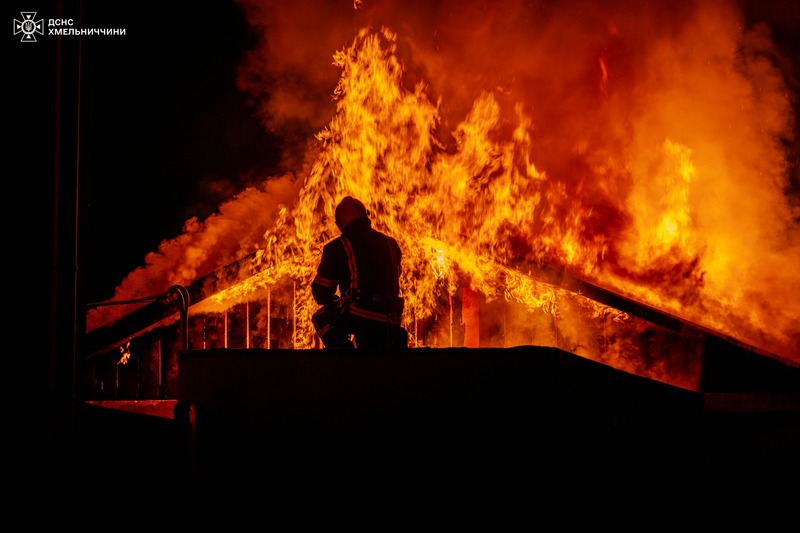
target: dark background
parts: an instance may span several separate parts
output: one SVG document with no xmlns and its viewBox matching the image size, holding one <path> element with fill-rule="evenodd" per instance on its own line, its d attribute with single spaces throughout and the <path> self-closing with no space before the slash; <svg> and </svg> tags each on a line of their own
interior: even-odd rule
<svg viewBox="0 0 800 533">
<path fill-rule="evenodd" d="M 21 35 L 8 31 L 9 63 L 7 134 L 4 225 L 7 231 L 4 259 L 9 282 L 10 331 L 23 349 L 11 359 L 18 377 L 10 381 L 24 404 L 9 415 L 9 426 L 18 430 L 20 452 L 62 453 L 61 439 L 68 434 L 74 395 L 75 352 L 85 325 L 85 303 L 111 299 L 118 284 L 166 239 L 180 235 L 184 223 L 191 217 L 203 219 L 217 210 L 219 203 L 270 171 L 277 158 L 273 137 L 265 133 L 246 98 L 236 89 L 235 68 L 249 38 L 241 11 L 229 0 L 133 3 L 99 0 L 41 1 L 29 0 L 7 5 L 8 22 L 22 20 L 21 11 L 36 12 L 35 20 L 43 20 L 44 35 L 36 35 L 36 42 L 21 42 Z M 125 29 L 125 35 L 66 36 L 60 39 L 47 33 L 50 18 L 75 19 L 74 28 Z"/>
<path fill-rule="evenodd" d="M 116 286 L 134 269 L 144 265 L 145 254 L 156 251 L 163 240 L 180 235 L 185 222 L 194 216 L 202 220 L 215 212 L 221 203 L 252 183 L 274 172 L 278 154 L 274 136 L 265 132 L 246 96 L 236 88 L 236 68 L 250 38 L 241 10 L 229 0 L 152 2 L 149 7 L 101 0 L 28 2 L 21 9 L 38 12 L 35 19 L 43 19 L 45 33 L 34 42 L 20 43 L 21 35 L 9 35 L 14 82 L 9 100 L 14 118 L 10 132 L 15 173 L 15 208 L 26 211 L 25 220 L 31 219 L 28 207 L 37 207 L 35 222 L 41 233 L 32 239 L 20 234 L 22 247 L 50 255 L 55 233 L 73 230 L 53 224 L 53 210 L 74 210 L 75 206 L 56 196 L 54 189 L 74 188 L 80 192 L 76 200 L 79 213 L 80 249 L 78 272 L 87 302 L 112 299 Z M 49 18 L 75 18 L 74 28 L 125 29 L 125 36 L 104 35 L 58 38 L 46 35 Z M 53 176 L 55 167 L 66 164 L 64 152 L 74 157 L 80 174 Z M 20 9 L 10 5 L 9 18 L 21 21 Z"/>
<path fill-rule="evenodd" d="M 222 202 L 239 192 L 252 180 L 265 177 L 277 158 L 272 138 L 264 132 L 245 96 L 236 89 L 236 68 L 250 38 L 241 11 L 228 0 L 214 0 L 200 4 L 186 1 L 158 3 L 153 9 L 120 10 L 117 2 L 83 1 L 84 27 L 126 28 L 126 37 L 84 38 L 82 88 L 81 179 L 88 180 L 84 247 L 87 301 L 111 299 L 114 289 L 131 270 L 144 264 L 145 254 L 156 251 L 162 240 L 181 235 L 183 223 L 194 216 L 202 220 L 214 213 Z"/>
</svg>

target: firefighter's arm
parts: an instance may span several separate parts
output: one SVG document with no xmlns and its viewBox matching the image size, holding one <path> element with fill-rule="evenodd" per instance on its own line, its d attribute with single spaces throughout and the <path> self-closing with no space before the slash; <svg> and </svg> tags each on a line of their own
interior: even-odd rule
<svg viewBox="0 0 800 533">
<path fill-rule="evenodd" d="M 312 283 L 311 288 L 312 296 L 319 305 L 328 306 L 333 303 L 337 285 L 335 281 L 328 280 L 319 276 L 317 276 Z"/>
</svg>

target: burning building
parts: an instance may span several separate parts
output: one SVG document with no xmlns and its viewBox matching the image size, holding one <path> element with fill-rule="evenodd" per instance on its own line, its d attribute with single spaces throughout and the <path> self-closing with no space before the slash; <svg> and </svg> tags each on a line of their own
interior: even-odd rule
<svg viewBox="0 0 800 533">
<path fill-rule="evenodd" d="M 333 58 L 341 76 L 334 90 L 336 110 L 303 155 L 302 169 L 242 192 L 206 221 L 187 224 L 185 236 L 164 242 L 142 270 L 131 273 L 118 288 L 115 299 L 126 300 L 158 293 L 177 283 L 187 285 L 234 262 L 249 262 L 192 311 L 222 313 L 236 305 L 270 296 L 292 310 L 291 348 L 315 346 L 309 318 L 314 306 L 307 289 L 323 243 L 337 233 L 331 217 L 334 201 L 347 194 L 366 199 L 377 226 L 400 239 L 406 256 L 403 279 L 407 308 L 406 324 L 417 346 L 476 346 L 553 345 L 633 371 L 639 366 L 626 352 L 640 352 L 617 332 L 646 330 L 631 315 L 580 293 L 597 288 L 674 316 L 787 361 L 798 362 L 798 232 L 788 191 L 790 166 L 784 147 L 794 124 L 787 83 L 770 60 L 777 54 L 763 26 L 742 30 L 741 17 L 732 7 L 711 12 L 691 3 L 682 4 L 664 27 L 656 26 L 658 13 L 639 13 L 631 20 L 628 6 L 585 12 L 576 19 L 573 10 L 545 2 L 533 8 L 510 2 L 483 19 L 479 7 L 440 5 L 442 21 L 433 35 L 439 55 L 389 27 L 364 26 Z M 264 61 L 273 57 L 284 36 L 269 34 L 242 69 L 242 87 L 253 92 Z M 455 305 L 483 303 L 498 310 L 482 314 L 483 329 L 469 328 L 469 314 L 451 318 Z M 270 3 L 242 4 L 256 28 L 266 16 L 285 16 L 265 9 Z M 121 314 L 121 308 L 90 311 L 89 331 Z M 273 95 L 263 108 L 265 120 L 289 120 L 274 109 L 290 96 Z M 563 17 L 593 28 L 573 28 L 585 37 L 550 36 L 550 27 L 571 27 Z M 455 71 L 442 61 L 470 52 L 472 72 Z M 357 5 L 354 12 L 383 21 L 385 5 Z M 653 368 L 650 376 L 691 386 L 692 376 L 672 377 Z M 641 49 L 643 27 L 658 30 Z M 517 43 L 512 43 L 522 13 L 527 17 Z M 567 52 L 572 61 L 558 68 L 552 63 Z M 568 52 L 556 48 L 568 38 L 573 42 Z M 401 30 L 409 22 L 397 14 Z"/>
<path fill-rule="evenodd" d="M 288 75 L 307 62 L 308 49 L 294 49 L 279 23 L 297 7 L 254 1 L 240 2 L 253 28 L 265 32 L 240 71 L 240 87 L 260 99 L 265 126 L 276 129 L 304 118 L 317 129 L 313 140 L 285 153 L 294 170 L 242 191 L 202 223 L 192 219 L 183 235 L 167 241 L 116 288 L 116 303 L 141 304 L 152 295 L 176 296 L 171 287 L 186 287 L 184 316 L 162 301 L 133 310 L 123 305 L 93 305 L 87 317 L 87 396 L 95 398 L 173 398 L 177 395 L 178 351 L 189 349 L 247 348 L 306 351 L 320 348 L 309 319 L 315 308 L 309 289 L 323 244 L 336 234 L 332 207 L 346 194 L 365 200 L 377 227 L 397 238 L 404 251 L 402 286 L 412 347 L 451 348 L 551 347 L 635 375 L 691 391 L 709 391 L 708 359 L 754 357 L 794 370 L 800 363 L 800 230 L 787 148 L 793 141 L 792 83 L 779 68 L 780 54 L 764 25 L 747 26 L 732 2 L 663 4 L 569 2 L 429 3 L 410 14 L 387 2 L 356 2 L 350 15 L 360 28 L 332 53 L 339 77 L 332 90 L 334 109 L 327 115 L 290 82 L 268 91 L 258 83 L 278 72 Z M 330 13 L 305 14 L 298 31 L 309 33 Z M 325 74 L 305 72 L 319 86 L 330 80 Z M 321 44 L 342 36 L 336 25 Z M 139 351 L 135 373 L 125 365 Z"/>
</svg>

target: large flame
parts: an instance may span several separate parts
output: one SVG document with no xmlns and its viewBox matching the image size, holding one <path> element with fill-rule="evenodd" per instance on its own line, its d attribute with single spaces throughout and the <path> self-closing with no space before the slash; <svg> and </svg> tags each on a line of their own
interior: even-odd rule
<svg viewBox="0 0 800 533">
<path fill-rule="evenodd" d="M 293 344 L 300 349 L 315 346 L 309 318 L 315 306 L 309 292 L 322 244 L 337 234 L 331 212 L 343 195 L 360 197 L 371 211 L 374 225 L 398 238 L 404 253 L 402 285 L 407 302 L 405 324 L 413 333 L 442 306 L 442 297 L 468 287 L 491 301 L 507 302 L 522 328 L 558 317 L 571 350 L 593 354 L 579 331 L 629 322 L 629 316 L 544 282 L 536 273 L 541 269 L 562 271 L 800 363 L 800 229 L 784 194 L 790 173 L 784 147 L 793 126 L 791 94 L 773 59 L 775 51 L 764 26 L 743 30 L 741 15 L 727 2 L 714 3 L 712 11 L 690 2 L 677 4 L 667 21 L 639 6 L 633 19 L 615 3 L 602 13 L 594 3 L 572 2 L 570 12 L 545 1 L 532 10 L 512 1 L 477 11 L 473 3 L 459 3 L 457 12 L 436 3 L 446 22 L 433 33 L 405 41 L 390 27 L 365 26 L 333 57 L 340 74 L 334 93 L 335 110 L 292 176 L 266 179 L 264 190 L 284 190 L 281 196 L 248 189 L 227 207 L 256 197 L 271 205 L 247 230 L 240 223 L 223 231 L 227 262 L 254 252 L 252 274 L 197 306 L 198 311 L 222 310 L 289 284 L 296 325 Z M 286 104 L 292 96 L 278 90 L 264 103 L 265 123 L 279 124 L 289 108 L 307 114 L 308 105 Z M 252 54 L 242 79 L 245 86 L 284 38 L 277 32 Z M 242 2 L 256 28 L 267 13 L 279 19 L 290 14 L 266 10 L 270 2 Z M 552 343 L 539 333 L 480 340 L 483 344 Z M 201 271 L 177 276 L 177 267 L 163 285 L 192 282 Z M 392 12 L 387 4 L 377 3 L 367 14 L 374 19 Z M 208 236 L 221 222 L 214 217 L 194 234 Z M 225 264 L 222 258 L 202 264 L 208 272 Z M 525 14 L 524 40 L 513 43 Z M 161 259 L 180 239 L 163 244 Z M 282 49 L 287 55 L 303 57 L 302 51 Z M 304 30 L 316 19 L 308 12 Z M 401 50 L 410 56 L 406 64 L 400 61 Z M 574 329 L 564 326 L 575 315 Z"/>
</svg>

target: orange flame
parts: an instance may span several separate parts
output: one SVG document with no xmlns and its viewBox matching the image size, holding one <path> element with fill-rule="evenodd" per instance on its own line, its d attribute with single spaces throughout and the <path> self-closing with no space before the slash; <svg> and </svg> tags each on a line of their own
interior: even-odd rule
<svg viewBox="0 0 800 533">
<path fill-rule="evenodd" d="M 387 29 L 377 34 L 361 30 L 352 47 L 334 56 L 344 72 L 336 91 L 338 99 L 337 114 L 329 126 L 317 136 L 322 145 L 294 209 L 284 209 L 274 227 L 264 235 L 266 244 L 255 256 L 258 274 L 212 297 L 208 305 L 221 306 L 290 279 L 299 289 L 295 311 L 299 318 L 295 346 L 306 348 L 314 346 L 309 318 L 315 307 L 308 291 L 323 242 L 336 232 L 332 217 L 333 206 L 344 194 L 366 199 L 376 225 L 398 238 L 405 253 L 402 283 L 407 301 L 406 326 L 430 316 L 442 291 L 453 295 L 464 282 L 490 299 L 503 299 L 551 314 L 557 313 L 557 299 L 581 297 L 534 280 L 507 265 L 523 260 L 556 262 L 591 269 L 603 247 L 603 239 L 594 239 L 600 251 L 585 246 L 580 228 L 592 212 L 575 203 L 565 224 L 555 209 L 569 209 L 571 202 L 562 184 L 552 183 L 530 160 L 531 142 L 530 119 L 516 106 L 517 123 L 503 135 L 498 102 L 488 93 L 483 93 L 455 134 L 457 151 L 448 154 L 434 136 L 439 119 L 436 106 L 428 100 L 421 84 L 412 91 L 402 91 L 402 69 L 394 53 L 396 35 Z M 593 317 L 610 315 L 624 321 L 625 314 L 581 299 Z"/>
</svg>

